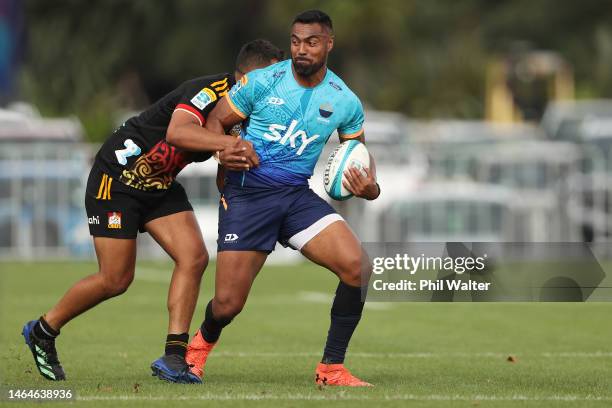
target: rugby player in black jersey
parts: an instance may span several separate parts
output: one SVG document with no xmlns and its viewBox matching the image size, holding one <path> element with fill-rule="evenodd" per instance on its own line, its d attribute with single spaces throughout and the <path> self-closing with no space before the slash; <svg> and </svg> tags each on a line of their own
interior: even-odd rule
<svg viewBox="0 0 612 408">
<path fill-rule="evenodd" d="M 169 326 L 164 356 L 154 362 L 151 368 L 160 379 L 181 383 L 202 382 L 198 377 L 190 373 L 185 358 L 189 327 L 197 300 L 201 278 L 208 262 L 208 254 L 192 208 L 182 187 L 174 178 L 188 163 L 206 161 L 215 152 L 221 152 L 222 163 L 226 168 L 241 171 L 259 163 L 251 143 L 229 136 L 222 137 L 203 128 L 208 113 L 244 73 L 282 60 L 282 51 L 266 40 L 255 40 L 243 46 L 237 58 L 234 76 L 226 73 L 192 79 L 184 83 L 137 116 L 130 118 L 105 142 L 97 154 L 87 182 L 85 202 L 90 233 L 93 237 L 99 268 L 98 272 L 79 281 L 68 290 L 58 303 L 37 320 L 26 323 L 22 333 L 41 375 L 50 380 L 65 380 L 65 375 L 57 356 L 55 340 L 63 326 L 77 316 L 105 300 L 124 293 L 134 278 L 136 254 L 136 237 L 138 232 L 148 232 L 175 262 L 168 294 Z M 197 145 L 199 152 L 192 150 Z"/>
</svg>

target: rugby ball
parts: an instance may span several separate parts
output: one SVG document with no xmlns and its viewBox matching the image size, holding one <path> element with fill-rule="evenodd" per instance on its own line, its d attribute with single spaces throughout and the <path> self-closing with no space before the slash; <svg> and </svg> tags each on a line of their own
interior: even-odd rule
<svg viewBox="0 0 612 408">
<path fill-rule="evenodd" d="M 359 169 L 365 175 L 363 168 L 369 168 L 370 164 L 370 158 L 369 153 L 364 144 L 357 140 L 350 140 L 342 143 L 330 154 L 324 172 L 324 186 L 327 193 L 332 199 L 341 201 L 352 197 L 354 195 L 343 186 L 342 181 L 347 179 L 344 175 L 344 171 L 352 167 Z"/>
</svg>

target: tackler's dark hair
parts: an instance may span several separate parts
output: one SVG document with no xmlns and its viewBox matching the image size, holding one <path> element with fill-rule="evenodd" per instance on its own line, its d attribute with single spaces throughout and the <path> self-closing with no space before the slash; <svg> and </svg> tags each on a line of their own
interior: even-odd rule
<svg viewBox="0 0 612 408">
<path fill-rule="evenodd" d="M 269 41 L 264 39 L 256 39 L 243 45 L 238 54 L 235 67 L 238 72 L 246 72 L 249 67 L 267 66 L 271 60 L 275 59 L 279 61 L 284 60 L 284 52 Z"/>
</svg>

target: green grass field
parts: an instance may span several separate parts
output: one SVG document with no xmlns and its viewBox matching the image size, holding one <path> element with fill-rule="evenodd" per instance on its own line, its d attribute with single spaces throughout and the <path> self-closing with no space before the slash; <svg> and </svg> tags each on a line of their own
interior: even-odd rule
<svg viewBox="0 0 612 408">
<path fill-rule="evenodd" d="M 181 406 L 207 406 L 222 402 L 228 406 L 291 407 L 313 405 L 337 406 L 486 407 L 612 406 L 612 303 L 553 304 L 549 303 L 506 304 L 502 303 L 380 303 L 367 305 L 363 319 L 353 339 L 346 364 L 354 373 L 377 386 L 367 389 L 319 389 L 313 385 L 314 370 L 324 344 L 335 277 L 316 266 L 267 266 L 259 275 L 245 310 L 224 332 L 218 347 L 209 360 L 204 385 L 179 385 L 163 383 L 150 375 L 149 363 L 162 354 L 167 325 L 166 294 L 171 270 L 168 263 L 140 262 L 136 280 L 126 294 L 105 303 L 73 321 L 63 329 L 57 348 L 69 380 L 60 386 L 72 388 L 77 393 L 77 404 L 85 406 L 175 406 L 171 401 L 180 400 Z M 0 263 L 0 388 L 47 388 L 54 385 L 38 375 L 20 333 L 23 323 L 44 313 L 76 279 L 96 271 L 94 262 L 42 263 Z M 200 324 L 205 304 L 211 296 L 214 267 L 208 267 L 192 331 Z M 8 406 L 34 406 L 38 403 L 12 403 Z M 506 361 L 510 355 L 515 357 L 515 362 Z"/>
</svg>

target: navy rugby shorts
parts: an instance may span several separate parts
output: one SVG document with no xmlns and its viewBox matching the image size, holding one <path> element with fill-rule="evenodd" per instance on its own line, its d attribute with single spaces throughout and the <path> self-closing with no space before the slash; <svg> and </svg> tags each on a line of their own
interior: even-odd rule
<svg viewBox="0 0 612 408">
<path fill-rule="evenodd" d="M 245 187 L 229 184 L 225 188 L 219 206 L 219 226 L 218 251 L 240 251 L 255 250 L 269 252 L 273 251 L 277 241 L 284 246 L 299 250 L 316 235 L 330 224 L 343 219 L 330 205 L 307 186 L 265 188 L 257 187 Z"/>
</svg>

